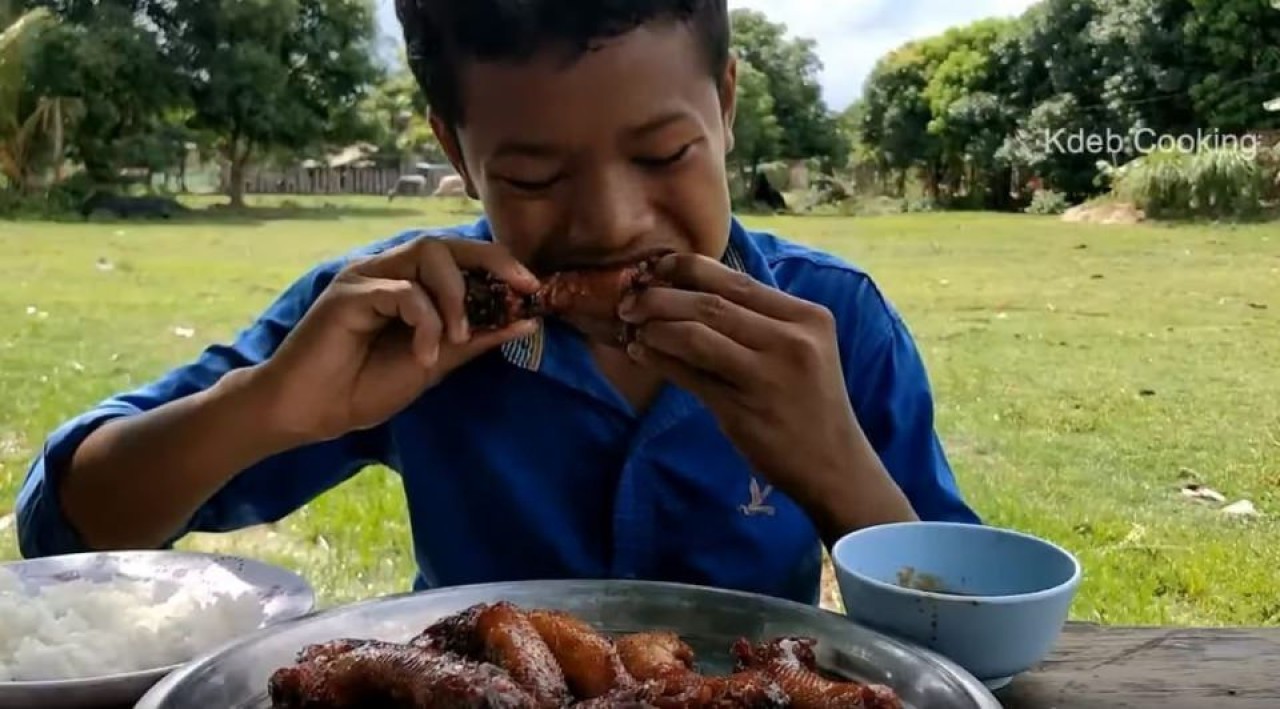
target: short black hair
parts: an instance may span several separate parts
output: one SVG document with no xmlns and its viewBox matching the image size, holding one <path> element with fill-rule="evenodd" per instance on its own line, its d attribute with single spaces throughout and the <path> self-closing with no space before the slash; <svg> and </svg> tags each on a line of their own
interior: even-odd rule
<svg viewBox="0 0 1280 709">
<path fill-rule="evenodd" d="M 725 70 L 729 57 L 730 25 L 726 0 L 396 0 L 396 11 L 404 32 L 409 66 L 424 93 L 430 108 L 452 128 L 462 123 L 462 98 L 458 80 L 458 67 L 465 61 L 520 61 L 549 46 L 565 50 L 569 61 L 593 49 L 601 41 L 616 37 L 651 22 L 665 20 L 686 23 L 700 42 L 707 69 L 718 84 Z"/>
</svg>

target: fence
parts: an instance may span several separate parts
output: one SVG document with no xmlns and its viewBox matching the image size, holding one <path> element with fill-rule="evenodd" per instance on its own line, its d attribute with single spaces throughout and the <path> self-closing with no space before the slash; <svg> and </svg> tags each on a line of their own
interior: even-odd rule
<svg viewBox="0 0 1280 709">
<path fill-rule="evenodd" d="M 362 168 L 312 168 L 299 167 L 286 170 L 262 170 L 253 172 L 246 181 L 246 194 L 293 194 L 310 195 L 325 194 L 376 195 L 385 196 L 393 190 L 403 174 L 399 169 L 374 167 Z M 433 194 L 443 175 L 433 173 L 422 175 L 426 182 L 423 189 L 425 194 Z"/>
</svg>

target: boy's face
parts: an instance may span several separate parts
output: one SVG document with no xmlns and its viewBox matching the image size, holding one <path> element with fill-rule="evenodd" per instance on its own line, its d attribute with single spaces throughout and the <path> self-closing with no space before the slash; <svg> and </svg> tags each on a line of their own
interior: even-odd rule
<svg viewBox="0 0 1280 709">
<path fill-rule="evenodd" d="M 563 55 L 548 50 L 523 63 L 468 63 L 459 74 L 464 118 L 454 141 L 448 129 L 433 117 L 433 127 L 473 197 L 481 199 L 497 240 L 536 272 L 622 261 L 664 248 L 720 258 L 728 239 L 730 210 L 724 158 L 731 145 L 736 70 L 731 62 L 718 93 L 695 35 L 683 24 L 666 23 L 643 26 L 566 65 Z"/>
</svg>

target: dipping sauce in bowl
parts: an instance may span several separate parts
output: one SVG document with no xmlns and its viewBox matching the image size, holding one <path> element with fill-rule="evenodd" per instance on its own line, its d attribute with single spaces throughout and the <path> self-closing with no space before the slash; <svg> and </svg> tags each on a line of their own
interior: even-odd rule
<svg viewBox="0 0 1280 709">
<path fill-rule="evenodd" d="M 1052 650 L 1066 620 L 1081 579 L 1081 567 L 1073 555 L 1051 542 L 1012 530 L 958 523 L 917 522 L 876 526 L 849 534 L 834 545 L 832 556 L 847 616 L 859 623 L 924 646 L 952 659 L 994 689 L 1043 660 Z"/>
</svg>

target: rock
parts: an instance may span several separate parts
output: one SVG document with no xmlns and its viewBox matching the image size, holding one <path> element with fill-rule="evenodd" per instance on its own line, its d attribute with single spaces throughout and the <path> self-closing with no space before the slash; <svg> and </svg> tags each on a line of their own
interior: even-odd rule
<svg viewBox="0 0 1280 709">
<path fill-rule="evenodd" d="M 1069 209 L 1060 217 L 1063 221 L 1075 223 L 1087 223 L 1108 225 L 1115 224 L 1136 224 L 1146 220 L 1145 213 L 1132 204 L 1121 202 L 1095 202 L 1079 205 Z"/>
<path fill-rule="evenodd" d="M 1240 500 L 1221 509 L 1221 513 L 1233 516 L 1250 517 L 1262 516 L 1250 500 Z"/>
<path fill-rule="evenodd" d="M 466 190 L 465 183 L 461 177 L 462 176 L 452 175 L 443 178 L 434 193 L 434 196 L 440 197 L 447 196 L 466 196 Z"/>
</svg>

